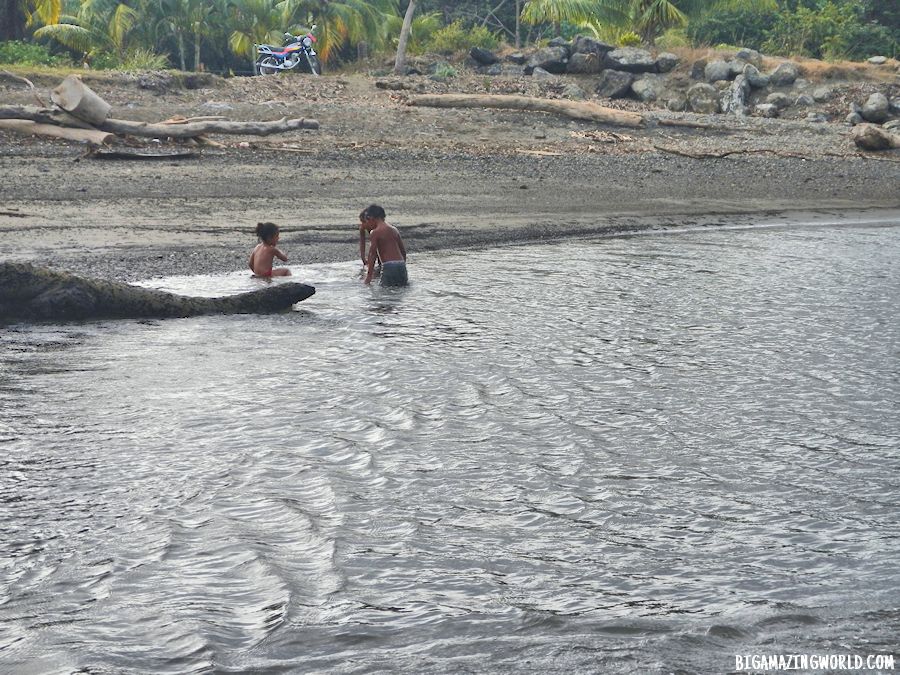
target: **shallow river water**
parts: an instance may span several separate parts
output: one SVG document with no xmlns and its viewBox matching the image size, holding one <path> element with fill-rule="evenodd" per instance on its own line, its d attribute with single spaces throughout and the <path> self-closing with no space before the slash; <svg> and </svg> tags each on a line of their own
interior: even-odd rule
<svg viewBox="0 0 900 675">
<path fill-rule="evenodd" d="M 0 334 L 0 673 L 601 672 L 728 672 L 740 654 L 892 655 L 898 652 L 900 608 L 900 225 L 706 230 L 413 256 L 409 289 L 363 288 L 354 264 L 296 266 L 296 278 L 317 285 L 317 294 L 286 315 L 6 327 Z M 189 294 L 217 294 L 257 287 L 244 272 L 212 277 L 163 279 L 147 284 Z"/>
</svg>

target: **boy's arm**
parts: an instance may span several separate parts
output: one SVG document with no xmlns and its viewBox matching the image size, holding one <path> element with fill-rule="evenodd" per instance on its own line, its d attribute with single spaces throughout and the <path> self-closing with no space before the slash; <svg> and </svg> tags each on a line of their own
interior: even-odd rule
<svg viewBox="0 0 900 675">
<path fill-rule="evenodd" d="M 367 262 L 367 272 L 365 280 L 365 284 L 370 284 L 374 274 L 375 261 L 377 257 L 377 236 L 372 234 Z"/>
<path fill-rule="evenodd" d="M 403 258 L 404 262 L 406 261 L 407 257 L 407 253 L 402 239 L 398 235 L 398 239 L 399 249 Z"/>
<path fill-rule="evenodd" d="M 250 255 L 248 261 L 249 267 L 253 272 L 254 268 L 254 263 L 255 249 Z"/>
<path fill-rule="evenodd" d="M 286 262 L 288 261 L 288 257 L 282 252 L 277 248 L 274 248 L 273 251 L 274 256 L 278 257 L 281 261 Z"/>
<path fill-rule="evenodd" d="M 365 230 L 361 228 L 359 232 L 359 250 L 360 258 L 365 265 L 366 263 L 366 237 Z"/>
</svg>

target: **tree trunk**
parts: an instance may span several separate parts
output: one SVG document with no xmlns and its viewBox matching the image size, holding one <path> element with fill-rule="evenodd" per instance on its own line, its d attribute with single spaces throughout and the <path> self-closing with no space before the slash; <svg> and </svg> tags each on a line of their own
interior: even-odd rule
<svg viewBox="0 0 900 675">
<path fill-rule="evenodd" d="M 516 49 L 521 49 L 521 21 L 520 17 L 521 9 L 521 0 L 516 0 L 515 5 L 515 45 Z"/>
<path fill-rule="evenodd" d="M 107 103 L 82 82 L 80 78 L 74 75 L 68 75 L 58 87 L 51 92 L 51 100 L 62 109 L 83 120 L 95 126 L 99 126 L 108 116 L 111 106 Z"/>
<path fill-rule="evenodd" d="M 423 95 L 412 97 L 409 101 L 410 105 L 446 108 L 468 107 L 493 108 L 544 112 L 562 115 L 570 118 L 586 120 L 619 126 L 638 127 L 643 125 L 644 119 L 642 115 L 632 112 L 608 108 L 589 102 L 578 102 L 563 100 L 545 99 L 511 95 L 480 95 L 446 94 L 444 95 Z"/>
<path fill-rule="evenodd" d="M 416 6 L 416 0 L 410 0 L 408 5 L 404 18 L 399 38 L 394 70 L 394 74 L 404 75 L 406 67 L 406 53 L 411 27 L 413 16 Z"/>
<path fill-rule="evenodd" d="M 186 71 L 185 49 L 184 44 L 183 33 L 179 30 L 177 32 L 177 40 L 179 57 L 180 63 L 180 67 L 182 72 Z"/>
<path fill-rule="evenodd" d="M 314 119 L 285 119 L 267 122 L 241 122 L 210 120 L 180 123 L 149 123 L 121 120 L 109 118 L 96 127 L 100 130 L 111 133 L 154 138 L 190 138 L 210 133 L 246 135 L 268 135 L 301 129 L 319 129 L 319 122 Z M 32 106 L 0 106 L 0 120 L 16 119 L 62 126 L 86 125 L 80 120 L 70 121 L 69 116 L 58 111 Z"/>
<path fill-rule="evenodd" d="M 195 26 L 194 37 L 194 65 L 193 70 L 198 73 L 200 70 L 201 37 L 199 24 Z"/>
<path fill-rule="evenodd" d="M 23 119 L 0 119 L 0 129 L 7 129 L 25 135 L 36 135 L 98 145 L 108 144 L 114 139 L 114 135 L 103 131 L 64 127 L 51 124 L 45 124 Z"/>
</svg>

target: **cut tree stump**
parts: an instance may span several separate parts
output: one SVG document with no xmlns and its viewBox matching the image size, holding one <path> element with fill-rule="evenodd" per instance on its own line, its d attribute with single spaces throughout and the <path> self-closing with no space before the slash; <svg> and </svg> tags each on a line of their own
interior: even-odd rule
<svg viewBox="0 0 900 675">
<path fill-rule="evenodd" d="M 51 101 L 66 112 L 95 126 L 102 124 L 108 118 L 111 106 L 82 82 L 77 75 L 68 75 L 58 87 L 51 92 Z"/>
<path fill-rule="evenodd" d="M 589 102 L 579 102 L 564 100 L 546 99 L 512 95 L 479 95 L 446 94 L 442 95 L 422 95 L 411 97 L 408 101 L 410 105 L 443 108 L 492 108 L 544 112 L 560 115 L 574 119 L 586 120 L 611 125 L 631 127 L 641 127 L 644 123 L 644 117 L 637 113 L 608 108 Z"/>
</svg>

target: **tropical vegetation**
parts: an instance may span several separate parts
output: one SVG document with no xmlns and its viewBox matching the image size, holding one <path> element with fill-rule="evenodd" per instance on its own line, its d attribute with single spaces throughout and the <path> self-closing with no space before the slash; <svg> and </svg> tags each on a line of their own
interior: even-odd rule
<svg viewBox="0 0 900 675">
<path fill-rule="evenodd" d="M 335 65 L 382 53 L 385 58 L 428 52 L 451 55 L 476 46 L 494 49 L 504 44 L 514 47 L 542 44 L 550 38 L 587 34 L 614 44 L 753 47 L 770 54 L 806 56 L 831 60 L 900 55 L 900 3 L 877 0 L 0 0 L 0 62 L 51 65 L 63 62 L 113 68 L 164 67 L 222 72 L 249 72 L 256 43 L 280 44 L 285 32 L 297 33 L 315 24 L 321 58 Z"/>
</svg>

